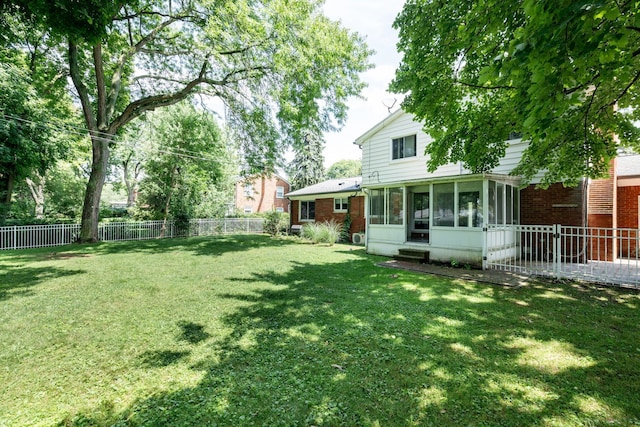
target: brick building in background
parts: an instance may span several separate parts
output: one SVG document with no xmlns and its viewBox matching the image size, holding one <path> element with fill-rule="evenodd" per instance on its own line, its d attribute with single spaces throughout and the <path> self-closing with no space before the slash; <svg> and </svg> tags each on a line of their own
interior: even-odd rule
<svg viewBox="0 0 640 427">
<path fill-rule="evenodd" d="M 290 191 L 290 184 L 286 179 L 276 174 L 268 176 L 256 176 L 244 178 L 237 182 L 235 188 L 235 196 L 234 207 L 237 212 L 247 214 L 274 211 L 289 213 L 289 201 L 284 195 Z"/>
<path fill-rule="evenodd" d="M 343 224 L 348 214 L 351 222 L 350 229 L 350 234 L 362 235 L 365 231 L 365 197 L 360 187 L 362 181 L 361 177 L 332 179 L 291 192 L 286 195 L 291 201 L 291 226 L 299 226 L 311 222 L 335 221 Z M 359 235 L 355 239 L 358 243 Z"/>
</svg>

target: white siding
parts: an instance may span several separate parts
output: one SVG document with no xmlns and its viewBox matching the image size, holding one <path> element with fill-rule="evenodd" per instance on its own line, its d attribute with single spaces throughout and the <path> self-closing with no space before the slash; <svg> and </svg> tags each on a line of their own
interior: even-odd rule
<svg viewBox="0 0 640 427">
<path fill-rule="evenodd" d="M 427 145 L 433 139 L 422 131 L 422 124 L 413 120 L 413 116 L 407 113 L 402 113 L 396 116 L 390 116 L 389 121 L 377 125 L 378 130 L 364 135 L 357 141 L 362 144 L 363 178 L 363 186 L 367 187 L 414 182 L 428 179 L 467 174 L 472 173 L 460 164 L 450 164 L 439 167 L 434 173 L 428 173 L 426 165 L 428 157 L 423 154 Z M 508 175 L 518 164 L 523 152 L 528 144 L 518 139 L 511 141 L 502 160 L 492 173 Z M 392 139 L 416 134 L 416 157 L 393 160 L 391 149 Z M 534 183 L 540 181 L 535 179 Z"/>
</svg>

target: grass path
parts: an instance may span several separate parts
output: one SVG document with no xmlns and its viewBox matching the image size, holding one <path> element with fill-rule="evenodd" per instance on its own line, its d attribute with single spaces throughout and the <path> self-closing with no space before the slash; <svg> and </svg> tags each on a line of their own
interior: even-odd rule
<svg viewBox="0 0 640 427">
<path fill-rule="evenodd" d="M 514 290 L 376 267 L 377 258 L 351 246 L 317 246 L 259 236 L 234 236 L 117 243 L 0 253 L 0 426 L 178 425 L 455 426 L 549 426 L 640 425 L 640 295 L 633 292 L 568 284 L 540 284 Z"/>
</svg>

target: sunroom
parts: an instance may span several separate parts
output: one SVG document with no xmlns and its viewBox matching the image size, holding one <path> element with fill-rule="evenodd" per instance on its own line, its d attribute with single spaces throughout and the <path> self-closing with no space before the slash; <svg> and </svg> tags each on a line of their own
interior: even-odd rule
<svg viewBox="0 0 640 427">
<path fill-rule="evenodd" d="M 453 260 L 481 266 L 484 234 L 482 229 L 489 224 L 502 225 L 519 223 L 519 182 L 515 177 L 489 174 L 468 175 L 405 183 L 401 185 L 367 188 L 368 205 L 367 220 L 367 252 L 390 256 L 396 255 L 401 248 L 429 249 L 431 260 L 446 262 Z"/>
</svg>

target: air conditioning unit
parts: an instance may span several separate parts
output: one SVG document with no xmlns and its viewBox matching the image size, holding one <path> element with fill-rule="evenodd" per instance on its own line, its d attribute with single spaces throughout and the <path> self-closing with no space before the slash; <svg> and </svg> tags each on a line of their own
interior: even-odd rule
<svg viewBox="0 0 640 427">
<path fill-rule="evenodd" d="M 352 242 L 355 244 L 365 244 L 365 234 L 363 233 L 353 233 L 352 236 Z"/>
</svg>

